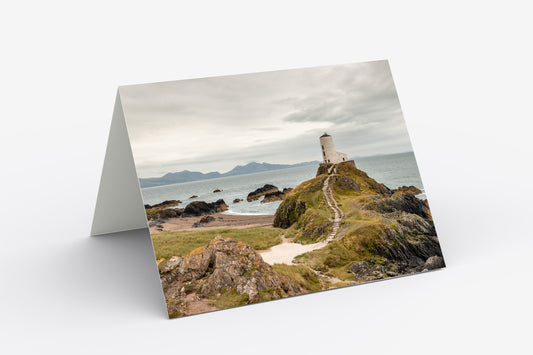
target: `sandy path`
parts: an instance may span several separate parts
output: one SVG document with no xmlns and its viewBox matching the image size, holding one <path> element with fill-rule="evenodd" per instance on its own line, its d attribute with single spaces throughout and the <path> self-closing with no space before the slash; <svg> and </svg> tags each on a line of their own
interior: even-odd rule
<svg viewBox="0 0 533 355">
<path fill-rule="evenodd" d="M 268 250 L 260 252 L 260 254 L 265 262 L 271 265 L 277 263 L 281 263 L 291 265 L 293 259 L 297 256 L 313 250 L 319 249 L 327 245 L 327 242 L 323 241 L 318 243 L 311 244 L 307 244 L 289 243 L 284 238 L 284 242 L 275 246 Z"/>
<path fill-rule="evenodd" d="M 325 247 L 328 243 L 336 237 L 341 222 L 344 215 L 342 211 L 338 206 L 331 189 L 329 185 L 330 174 L 325 180 L 322 190 L 327 204 L 333 213 L 333 218 L 329 219 L 334 223 L 332 232 L 327 236 L 325 241 L 306 245 L 295 243 L 289 243 L 284 237 L 282 243 L 260 253 L 264 261 L 269 264 L 280 263 L 291 265 L 295 257 L 302 254 Z M 336 171 L 336 166 L 330 170 L 329 174 Z M 335 279 L 334 282 L 339 282 L 339 279 Z"/>
<path fill-rule="evenodd" d="M 334 199 L 332 191 L 329 185 L 330 176 L 329 174 L 324 183 L 322 190 L 327 204 L 333 213 L 333 218 L 329 218 L 333 223 L 333 228 L 331 233 L 327 236 L 326 241 L 328 242 L 334 239 L 337 233 L 340 226 L 340 223 L 344 215 L 342 211 L 338 206 L 336 200 Z M 334 173 L 336 173 L 336 166 L 334 166 L 329 173 L 330 174 L 335 170 Z"/>
</svg>

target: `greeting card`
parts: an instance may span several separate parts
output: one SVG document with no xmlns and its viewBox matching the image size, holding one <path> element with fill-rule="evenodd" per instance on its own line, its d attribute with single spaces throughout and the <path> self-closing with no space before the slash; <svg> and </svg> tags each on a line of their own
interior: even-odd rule
<svg viewBox="0 0 533 355">
<path fill-rule="evenodd" d="M 118 90 L 93 226 L 92 235 L 138 228 L 149 228 L 155 253 L 154 264 L 158 269 L 170 318 L 179 317 L 423 272 L 444 267 L 443 257 L 387 60 L 359 63 L 125 86 Z"/>
</svg>

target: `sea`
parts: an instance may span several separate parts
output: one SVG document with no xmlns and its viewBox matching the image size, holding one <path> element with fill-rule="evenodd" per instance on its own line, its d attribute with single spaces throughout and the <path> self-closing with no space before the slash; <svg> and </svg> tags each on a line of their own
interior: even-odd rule
<svg viewBox="0 0 533 355">
<path fill-rule="evenodd" d="M 155 204 L 167 200 L 179 200 L 183 202 L 173 208 L 182 208 L 192 201 L 198 201 L 213 202 L 222 198 L 230 208 L 223 213 L 231 214 L 251 215 L 274 214 L 281 201 L 262 203 L 258 200 L 250 202 L 246 202 L 246 197 L 249 193 L 266 184 L 276 185 L 281 190 L 285 188 L 293 188 L 305 181 L 315 177 L 318 168 L 318 164 L 278 170 L 205 180 L 142 188 L 141 190 L 143 198 L 145 204 Z M 415 158 L 412 152 L 384 155 L 354 159 L 358 169 L 365 171 L 370 177 L 392 189 L 402 186 L 415 186 L 422 190 L 422 194 L 416 196 L 425 199 L 425 193 L 419 173 Z M 238 203 L 232 203 L 237 197 L 244 200 Z M 213 193 L 217 189 L 222 190 L 221 192 Z M 189 198 L 194 195 L 199 197 Z"/>
</svg>

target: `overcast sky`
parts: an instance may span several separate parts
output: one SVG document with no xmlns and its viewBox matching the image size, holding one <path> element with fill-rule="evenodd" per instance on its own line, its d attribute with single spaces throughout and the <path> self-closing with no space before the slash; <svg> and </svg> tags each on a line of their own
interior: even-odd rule
<svg viewBox="0 0 533 355">
<path fill-rule="evenodd" d="M 389 66 L 387 60 L 362 63 L 227 76 L 128 86 L 119 89 L 139 177 L 155 177 L 170 172 L 185 170 L 207 172 L 214 171 L 225 172 L 237 165 L 242 165 L 253 161 L 288 164 L 321 159 L 319 136 L 326 132 L 333 136 L 337 150 L 353 157 L 410 151 L 411 147 Z"/>
</svg>

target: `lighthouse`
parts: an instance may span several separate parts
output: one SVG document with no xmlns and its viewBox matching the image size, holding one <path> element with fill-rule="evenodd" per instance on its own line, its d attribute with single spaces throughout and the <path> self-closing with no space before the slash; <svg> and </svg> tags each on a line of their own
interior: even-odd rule
<svg viewBox="0 0 533 355">
<path fill-rule="evenodd" d="M 343 153 L 337 152 L 334 144 L 332 136 L 326 133 L 324 133 L 320 138 L 321 149 L 322 153 L 323 160 L 325 164 L 336 164 L 344 162 L 348 160 L 347 155 Z"/>
</svg>

